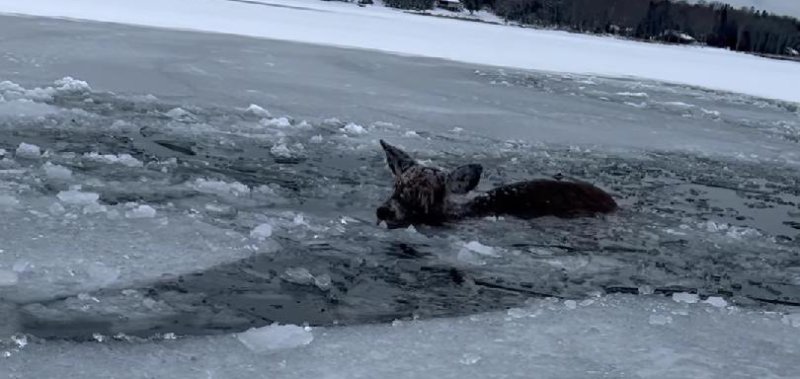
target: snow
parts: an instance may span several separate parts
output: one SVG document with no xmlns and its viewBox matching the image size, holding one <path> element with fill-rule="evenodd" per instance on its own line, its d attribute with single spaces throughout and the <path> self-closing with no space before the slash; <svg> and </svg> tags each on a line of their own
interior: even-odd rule
<svg viewBox="0 0 800 379">
<path fill-rule="evenodd" d="M 310 329 L 293 325 L 282 325 L 275 324 L 260 328 L 253 328 L 237 335 L 238 340 L 240 341 L 251 350 L 257 353 L 263 353 L 276 350 L 291 349 L 307 345 L 313 341 L 314 337 Z"/>
<path fill-rule="evenodd" d="M 194 0 L 189 8 L 182 0 L 143 0 L 133 3 L 126 0 L 74 0 L 67 2 L 56 0 L 0 0 L 0 12 L 8 13 L 69 18 L 159 27 L 208 31 L 320 44 L 378 50 L 400 54 L 441 58 L 472 63 L 550 71 L 590 74 L 604 76 L 644 78 L 703 87 L 795 102 L 800 101 L 800 66 L 793 62 L 774 60 L 713 48 L 642 43 L 614 38 L 455 20 L 415 15 L 383 7 L 357 7 L 352 4 L 311 0 L 271 0 L 264 5 L 256 1 L 241 2 L 213 0 Z"/>
<path fill-rule="evenodd" d="M 234 334 L 196 337 L 172 336 L 140 340 L 120 336 L 90 343 L 30 340 L 23 346 L 12 342 L 11 347 L 0 347 L 7 355 L 0 367 L 0 377 L 55 377 L 106 378 L 113 372 L 117 377 L 220 378 L 263 377 L 285 379 L 317 377 L 330 378 L 485 378 L 494 377 L 517 378 L 539 377 L 544 378 L 724 378 L 728 377 L 793 378 L 800 376 L 796 360 L 800 319 L 795 314 L 709 307 L 705 304 L 680 304 L 659 296 L 616 295 L 595 298 L 593 303 L 569 309 L 556 299 L 541 299 L 513 309 L 461 317 L 420 320 L 399 320 L 393 323 L 309 329 L 298 325 L 271 325 Z"/>
<path fill-rule="evenodd" d="M 23 142 L 19 144 L 16 150 L 16 155 L 18 158 L 29 159 L 36 159 L 40 158 L 42 153 L 40 147 L 35 145 Z"/>
</svg>

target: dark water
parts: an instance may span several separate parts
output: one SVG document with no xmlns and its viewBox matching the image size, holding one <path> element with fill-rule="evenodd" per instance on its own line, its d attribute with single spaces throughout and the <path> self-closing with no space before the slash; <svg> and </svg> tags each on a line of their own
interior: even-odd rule
<svg viewBox="0 0 800 379">
<path fill-rule="evenodd" d="M 800 305 L 800 173 L 791 162 L 661 150 L 639 151 L 498 140 L 467 132 L 416 132 L 388 123 L 365 125 L 366 133 L 346 135 L 345 121 L 303 122 L 290 119 L 291 126 L 271 126 L 252 113 L 236 108 L 182 105 L 187 114 L 172 112 L 176 105 L 156 99 L 99 92 L 63 91 L 38 103 L 51 105 L 57 112 L 34 117 L 7 115 L 0 119 L 0 147 L 12 152 L 20 142 L 35 143 L 51 151 L 50 161 L 68 167 L 84 178 L 82 190 L 100 193 L 100 204 L 112 207 L 131 202 L 152 205 L 169 218 L 186 215 L 222 230 L 247 236 L 258 223 L 273 223 L 275 249 L 186 274 L 163 274 L 160 278 L 116 283 L 80 294 L 62 290 L 49 299 L 26 300 L 12 288 L 0 295 L 17 313 L 20 331 L 47 338 L 91 338 L 92 333 L 143 335 L 172 332 L 183 334 L 227 333 L 274 322 L 321 325 L 385 322 L 401 318 L 451 316 L 511 307 L 536 297 L 582 298 L 596 293 L 687 292 L 722 296 L 742 306 L 767 307 L 773 304 Z M 613 193 L 623 209 L 613 216 L 572 220 L 545 218 L 526 221 L 511 219 L 479 219 L 443 227 L 388 231 L 374 224 L 374 208 L 390 193 L 391 180 L 376 139 L 384 138 L 404 146 L 420 160 L 447 167 L 478 161 L 486 168 L 479 190 L 519 180 L 562 174 L 595 183 Z M 228 196 L 200 191 L 184 185 L 200 178 L 239 182 L 253 189 L 269 185 L 270 195 Z M 135 168 L 86 162 L 81 153 L 128 153 L 146 164 Z M 38 196 L 54 196 L 68 185 L 12 175 L 3 177 L 10 183 L 21 183 Z M 7 161 L 8 169 L 35 166 L 43 162 Z M 114 239 L 114 235 L 96 235 L 97 240 Z M 535 79 L 546 85 L 550 79 L 544 76 Z M 793 109 L 782 109 L 790 119 Z"/>
</svg>

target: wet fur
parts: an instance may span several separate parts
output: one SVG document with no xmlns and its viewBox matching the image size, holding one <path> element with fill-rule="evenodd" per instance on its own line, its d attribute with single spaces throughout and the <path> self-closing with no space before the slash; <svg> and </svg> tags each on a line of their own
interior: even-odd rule
<svg viewBox="0 0 800 379">
<path fill-rule="evenodd" d="M 564 218 L 586 216 L 590 216 L 601 213 L 609 213 L 615 211 L 618 206 L 611 196 L 599 188 L 586 182 L 540 179 L 510 184 L 496 188 L 472 200 L 468 205 L 468 211 L 463 217 L 470 217 L 506 214 L 522 218 L 532 218 L 546 216 L 554 216 Z"/>
<path fill-rule="evenodd" d="M 603 190 L 587 182 L 543 179 L 515 183 L 498 187 L 467 201 L 454 201 L 453 195 L 466 193 L 477 187 L 483 168 L 476 164 L 462 166 L 448 173 L 442 170 L 420 165 L 400 149 L 381 141 L 390 168 L 395 176 L 394 193 L 377 211 L 378 220 L 386 222 L 389 227 L 401 227 L 413 224 L 438 224 L 465 218 L 498 215 L 508 215 L 524 218 L 551 216 L 567 218 L 614 212 L 618 207 L 613 198 Z"/>
</svg>

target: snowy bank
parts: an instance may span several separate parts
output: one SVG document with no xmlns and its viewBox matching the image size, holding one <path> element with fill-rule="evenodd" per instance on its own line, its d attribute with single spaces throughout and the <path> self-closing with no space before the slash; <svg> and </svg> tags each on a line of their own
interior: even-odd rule
<svg viewBox="0 0 800 379">
<path fill-rule="evenodd" d="M 372 49 L 395 53 L 448 59 L 472 63 L 561 72 L 580 73 L 619 77 L 635 77 L 704 87 L 800 103 L 800 65 L 794 62 L 772 60 L 713 48 L 657 45 L 605 37 L 512 27 L 413 15 L 382 7 L 356 7 L 351 4 L 313 0 L 236 1 L 208 0 L 144 0 L 133 2 L 122 0 L 74 0 L 67 2 L 52 0 L 0 0 L 0 13 L 6 13 L 69 18 L 159 27 L 208 31 L 337 46 Z"/>
</svg>

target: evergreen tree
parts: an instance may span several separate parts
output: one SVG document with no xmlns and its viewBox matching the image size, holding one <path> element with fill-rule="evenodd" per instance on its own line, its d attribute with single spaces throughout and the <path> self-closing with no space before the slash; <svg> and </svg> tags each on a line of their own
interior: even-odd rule
<svg viewBox="0 0 800 379">
<path fill-rule="evenodd" d="M 497 15 L 508 21 L 516 21 L 520 23 L 561 27 L 577 31 L 608 32 L 644 39 L 662 38 L 670 32 L 673 40 L 682 41 L 675 31 L 689 35 L 699 41 L 709 45 L 743 51 L 770 54 L 790 54 L 787 48 L 800 49 L 800 19 L 775 15 L 749 8 L 738 9 L 718 2 L 702 2 L 694 4 L 664 0 L 491 0 L 463 0 L 469 9 L 475 7 L 472 2 L 492 7 Z"/>
<path fill-rule="evenodd" d="M 385 5 L 392 7 L 401 9 L 416 10 L 425 10 L 432 9 L 434 5 L 434 0 L 384 0 Z"/>
<path fill-rule="evenodd" d="M 476 11 L 480 10 L 482 6 L 483 5 L 481 0 L 461 0 L 461 1 L 464 6 L 470 13 L 474 13 Z"/>
</svg>

